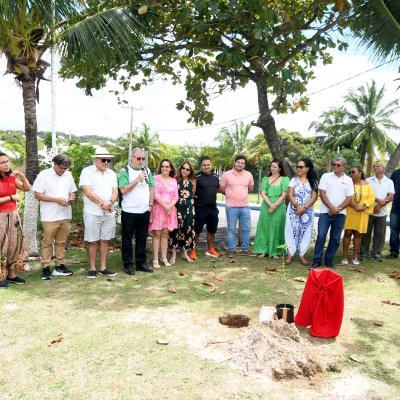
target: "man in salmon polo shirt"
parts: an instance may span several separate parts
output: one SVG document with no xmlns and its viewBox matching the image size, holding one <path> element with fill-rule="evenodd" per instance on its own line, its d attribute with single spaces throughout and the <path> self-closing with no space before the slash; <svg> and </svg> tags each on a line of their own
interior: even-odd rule
<svg viewBox="0 0 400 400">
<path fill-rule="evenodd" d="M 254 185 L 254 179 L 250 172 L 245 170 L 246 158 L 244 155 L 237 155 L 235 159 L 234 166 L 231 170 L 224 173 L 220 180 L 220 190 L 226 197 L 226 215 L 228 227 L 228 245 L 229 257 L 232 258 L 236 256 L 236 239 L 237 223 L 239 219 L 242 229 L 242 249 L 241 253 L 243 256 L 254 255 L 254 253 L 249 249 L 250 245 L 251 221 L 250 211 L 248 199 L 248 194 L 253 191 Z"/>
</svg>

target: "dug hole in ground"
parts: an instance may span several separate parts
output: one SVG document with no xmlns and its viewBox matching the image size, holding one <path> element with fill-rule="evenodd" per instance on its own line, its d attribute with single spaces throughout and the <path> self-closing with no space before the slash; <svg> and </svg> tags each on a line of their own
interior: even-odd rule
<svg viewBox="0 0 400 400">
<path fill-rule="evenodd" d="M 254 379 L 258 388 L 263 387 L 269 399 L 383 399 L 379 394 L 391 391 L 387 385 L 351 370 L 345 370 L 334 362 L 329 353 L 330 340 L 315 340 L 309 336 L 308 329 L 304 328 L 299 329 L 293 324 L 289 324 L 281 320 L 253 324 L 253 326 L 238 328 L 230 328 L 219 323 L 217 319 L 204 320 L 201 315 L 195 315 L 180 308 L 139 309 L 126 315 L 125 322 L 147 324 L 157 329 L 161 337 L 168 343 L 175 343 L 188 346 L 191 351 L 201 358 L 211 360 L 239 371 L 241 374 L 249 377 L 249 384 L 254 385 Z"/>
</svg>

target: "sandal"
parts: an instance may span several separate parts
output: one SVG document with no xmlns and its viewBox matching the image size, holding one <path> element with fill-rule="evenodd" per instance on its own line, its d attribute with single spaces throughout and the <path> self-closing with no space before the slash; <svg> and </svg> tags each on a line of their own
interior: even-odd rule
<svg viewBox="0 0 400 400">
<path fill-rule="evenodd" d="M 256 256 L 260 259 L 264 258 L 265 256 L 266 258 L 266 254 L 264 253 L 260 253 L 262 254 L 259 254 Z"/>
<path fill-rule="evenodd" d="M 164 258 L 162 261 L 162 262 L 166 268 L 167 267 L 173 266 L 168 262 L 167 258 Z"/>
<path fill-rule="evenodd" d="M 176 257 L 172 256 L 170 259 L 169 263 L 172 265 L 175 265 L 176 261 Z"/>
<path fill-rule="evenodd" d="M 182 259 L 188 261 L 186 262 L 192 263 L 193 261 L 193 259 L 192 259 L 185 253 L 182 254 Z"/>
<path fill-rule="evenodd" d="M 305 266 L 308 266 L 309 264 L 309 263 L 303 256 L 299 258 L 300 263 Z"/>
<path fill-rule="evenodd" d="M 287 256 L 284 261 L 285 265 L 287 265 L 291 264 L 292 260 L 292 256 L 288 255 Z"/>
<path fill-rule="evenodd" d="M 275 260 L 280 260 L 281 256 L 279 255 L 274 255 L 273 258 Z"/>
<path fill-rule="evenodd" d="M 160 267 L 158 260 L 153 260 L 153 268 L 155 269 L 159 269 Z"/>
</svg>

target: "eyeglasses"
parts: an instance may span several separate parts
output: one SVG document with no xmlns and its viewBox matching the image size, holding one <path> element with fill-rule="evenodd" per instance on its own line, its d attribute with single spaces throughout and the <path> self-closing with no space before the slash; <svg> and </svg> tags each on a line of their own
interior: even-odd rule
<svg viewBox="0 0 400 400">
<path fill-rule="evenodd" d="M 306 168 L 306 166 L 298 165 L 296 167 L 297 169 L 301 169 Z"/>
<path fill-rule="evenodd" d="M 101 159 L 101 162 L 104 163 L 111 163 L 111 159 Z"/>
<path fill-rule="evenodd" d="M 63 170 L 68 170 L 70 167 L 70 165 L 63 164 L 59 164 L 58 167 Z"/>
<path fill-rule="evenodd" d="M 341 167 L 342 165 L 343 164 L 334 163 L 333 166 L 336 167 Z"/>
<path fill-rule="evenodd" d="M 352 170 L 351 169 L 350 174 L 355 174 L 359 171 L 353 170 Z"/>
<path fill-rule="evenodd" d="M 188 171 L 190 172 L 190 168 L 188 168 L 182 167 L 181 170 Z"/>
<path fill-rule="evenodd" d="M 139 161 L 145 161 L 146 158 L 144 157 L 134 157 Z"/>
</svg>

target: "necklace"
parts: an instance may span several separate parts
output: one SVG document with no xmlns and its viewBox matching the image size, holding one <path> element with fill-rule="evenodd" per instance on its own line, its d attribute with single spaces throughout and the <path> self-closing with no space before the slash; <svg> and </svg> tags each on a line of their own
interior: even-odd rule
<svg viewBox="0 0 400 400">
<path fill-rule="evenodd" d="M 357 196 L 357 192 L 354 184 L 354 202 L 357 204 L 359 204 L 362 198 L 362 193 L 363 193 L 362 189 L 362 185 L 360 183 L 360 191 L 358 199 Z"/>
</svg>

